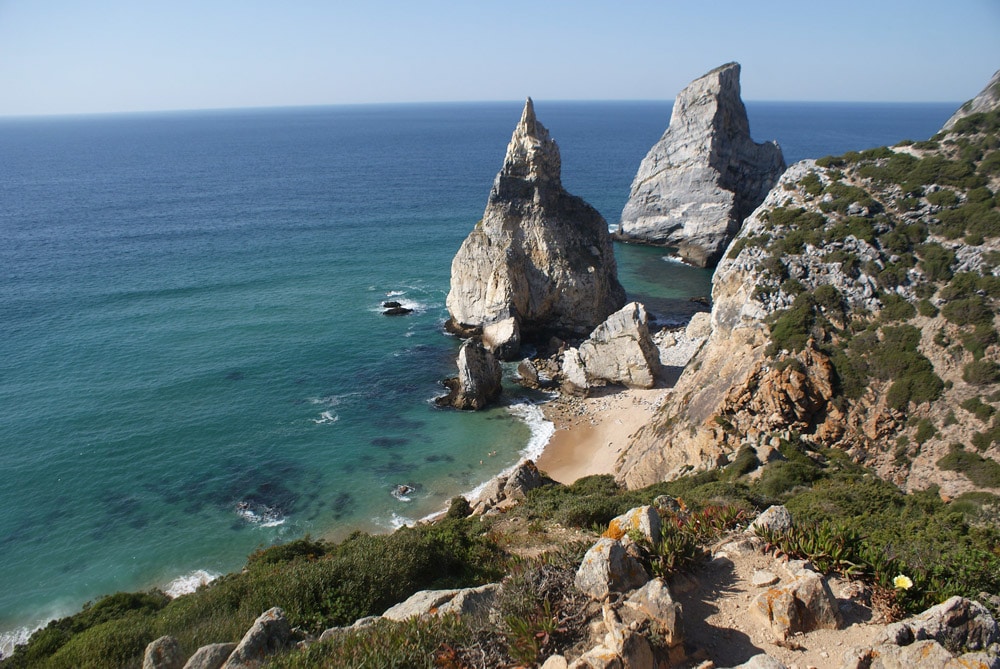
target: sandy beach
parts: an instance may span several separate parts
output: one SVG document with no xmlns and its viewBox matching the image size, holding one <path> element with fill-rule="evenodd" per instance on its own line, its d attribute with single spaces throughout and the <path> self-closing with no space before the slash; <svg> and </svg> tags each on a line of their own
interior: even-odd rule
<svg viewBox="0 0 1000 669">
<path fill-rule="evenodd" d="M 638 429 L 648 422 L 671 388 L 631 389 L 616 387 L 594 388 L 590 398 L 562 397 L 541 406 L 546 418 L 555 424 L 556 431 L 537 460 L 538 468 L 560 483 L 569 484 L 584 476 L 613 473 L 615 463 L 631 437 Z"/>
</svg>

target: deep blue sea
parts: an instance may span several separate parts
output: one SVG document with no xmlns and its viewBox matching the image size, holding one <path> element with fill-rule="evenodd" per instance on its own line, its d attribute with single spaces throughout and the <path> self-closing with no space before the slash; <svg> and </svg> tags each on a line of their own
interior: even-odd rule
<svg viewBox="0 0 1000 669">
<path fill-rule="evenodd" d="M 510 388 L 511 406 L 474 414 L 439 410 L 430 403 L 453 368 L 458 342 L 442 333 L 451 258 L 482 212 L 522 103 L 396 105 L 15 119 L 0 119 L 0 634 L 7 639 L 109 592 L 190 585 L 199 579 L 239 568 L 254 548 L 306 534 L 336 536 L 352 529 L 385 530 L 436 511 L 544 444 L 547 432 L 539 412 Z M 668 125 L 669 102 L 536 102 L 536 111 L 562 149 L 564 185 L 616 223 L 640 160 Z M 788 161 L 931 136 L 958 105 L 748 103 L 755 140 L 778 139 Z M 663 322 L 683 322 L 697 307 L 688 298 L 709 295 L 710 273 L 665 260 L 662 249 L 617 246 L 620 277 L 632 297 L 645 300 Z M 385 318 L 378 307 L 393 298 L 416 310 L 407 317 Z M 389 494 L 398 482 L 417 486 L 406 502 Z"/>
</svg>

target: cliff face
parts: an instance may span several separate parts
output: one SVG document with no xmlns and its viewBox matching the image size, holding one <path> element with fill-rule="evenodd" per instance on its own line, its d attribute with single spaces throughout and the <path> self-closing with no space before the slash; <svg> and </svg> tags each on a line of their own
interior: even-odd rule
<svg viewBox="0 0 1000 669">
<path fill-rule="evenodd" d="M 911 490 L 939 484 L 943 495 L 953 496 L 972 489 L 1000 489 L 1000 334 L 1000 197 L 1000 111 L 970 115 L 952 131 L 926 141 L 803 162 L 792 166 L 746 223 L 717 267 L 713 283 L 712 334 L 684 371 L 653 422 L 638 432 L 617 463 L 618 478 L 633 488 L 677 476 L 693 468 L 708 468 L 727 462 L 741 445 L 753 446 L 761 460 L 781 457 L 775 450 L 784 442 L 803 441 L 815 447 L 839 447 L 893 482 Z"/>
<path fill-rule="evenodd" d="M 986 86 L 976 97 L 962 105 L 943 126 L 943 130 L 951 130 L 960 119 L 970 115 L 992 111 L 1000 105 L 1000 69 L 994 74 Z"/>
<path fill-rule="evenodd" d="M 450 291 L 447 300 L 451 327 L 461 333 L 482 334 L 484 343 L 506 359 L 515 356 L 521 334 L 548 333 L 575 336 L 585 335 L 625 303 L 625 294 L 617 279 L 617 270 L 606 222 L 598 212 L 581 199 L 566 192 L 561 185 L 559 149 L 542 124 L 538 122 L 529 98 L 507 149 L 504 164 L 493 185 L 482 220 L 464 241 L 452 263 Z"/>
<path fill-rule="evenodd" d="M 674 104 L 668 129 L 642 162 L 633 182 L 629 199 L 622 213 L 620 233 L 622 238 L 677 247 L 681 256 L 702 267 L 715 264 L 746 218 L 762 201 L 786 167 L 777 143 L 756 144 L 751 140 L 745 107 L 740 96 L 740 65 L 731 63 L 714 70 L 693 82 L 678 95 Z"/>
</svg>

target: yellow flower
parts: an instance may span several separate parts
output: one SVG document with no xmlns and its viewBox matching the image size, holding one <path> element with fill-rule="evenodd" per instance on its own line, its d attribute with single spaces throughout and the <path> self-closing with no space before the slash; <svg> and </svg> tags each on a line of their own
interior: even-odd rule
<svg viewBox="0 0 1000 669">
<path fill-rule="evenodd" d="M 898 589 L 907 590 L 913 586 L 913 581 L 908 577 L 904 575 L 897 575 L 893 580 L 894 587 Z"/>
</svg>

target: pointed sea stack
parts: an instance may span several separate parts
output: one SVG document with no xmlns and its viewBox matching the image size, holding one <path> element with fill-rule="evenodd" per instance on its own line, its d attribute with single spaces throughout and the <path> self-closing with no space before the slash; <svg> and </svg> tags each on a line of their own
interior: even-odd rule
<svg viewBox="0 0 1000 669">
<path fill-rule="evenodd" d="M 625 303 L 625 292 L 619 283 L 607 221 L 589 204 L 565 191 L 561 184 L 561 161 L 558 147 L 544 126 L 536 118 L 530 97 L 508 146 L 503 167 L 495 179 L 482 220 L 464 241 L 452 263 L 450 292 L 447 298 L 450 330 L 464 336 L 482 335 L 483 343 L 505 360 L 516 357 L 522 335 L 583 337 Z"/>
<path fill-rule="evenodd" d="M 746 111 L 740 96 L 740 64 L 730 63 L 713 70 L 690 84 L 676 97 L 668 129 L 642 162 L 633 182 L 629 199 L 622 213 L 619 235 L 622 239 L 675 247 L 685 260 L 702 267 L 714 265 L 739 230 L 743 221 L 762 201 L 784 171 L 786 166 L 779 146 L 774 142 L 758 144 L 751 139 Z"/>
</svg>

